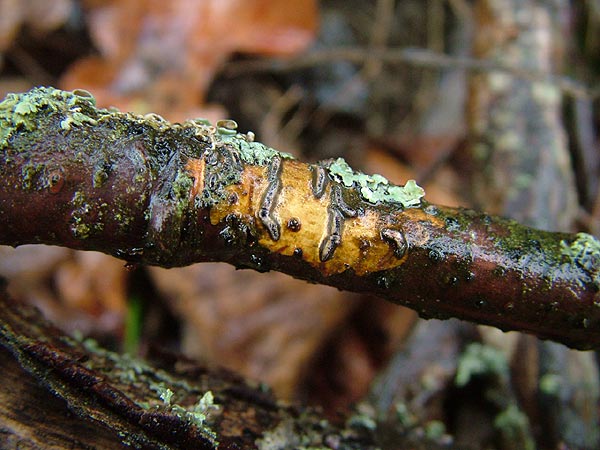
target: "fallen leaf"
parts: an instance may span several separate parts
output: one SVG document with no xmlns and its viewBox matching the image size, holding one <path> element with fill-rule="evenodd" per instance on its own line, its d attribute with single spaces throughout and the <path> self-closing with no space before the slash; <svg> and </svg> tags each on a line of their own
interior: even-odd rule
<svg viewBox="0 0 600 450">
<path fill-rule="evenodd" d="M 209 84 L 223 63 L 235 52 L 275 55 L 290 55 L 307 47 L 313 39 L 317 21 L 317 6 L 315 0 L 301 0 L 292 3 L 282 0 L 175 0 L 168 2 L 153 0 L 129 0 L 118 2 L 92 2 L 87 15 L 92 38 L 101 54 L 77 62 L 63 77 L 61 84 L 65 89 L 84 88 L 94 92 L 100 105 L 111 105 L 140 112 L 156 112 L 172 120 L 181 120 L 203 104 Z"/>
</svg>

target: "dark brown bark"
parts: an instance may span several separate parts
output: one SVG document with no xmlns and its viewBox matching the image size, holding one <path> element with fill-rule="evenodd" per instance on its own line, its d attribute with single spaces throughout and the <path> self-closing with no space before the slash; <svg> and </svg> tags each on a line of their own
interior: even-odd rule
<svg viewBox="0 0 600 450">
<path fill-rule="evenodd" d="M 106 252 L 129 262 L 173 267 L 204 261 L 221 261 L 261 271 L 276 270 L 304 279 L 348 290 L 373 293 L 391 301 L 411 307 L 425 317 L 445 318 L 452 316 L 502 328 L 521 330 L 586 350 L 600 345 L 599 271 L 600 244 L 592 235 L 544 232 L 514 222 L 467 210 L 438 207 L 421 200 L 420 188 L 408 182 L 405 187 L 394 187 L 385 180 L 351 171 L 342 159 L 309 166 L 252 141 L 251 136 L 238 134 L 228 122 L 215 127 L 196 121 L 173 125 L 156 116 L 142 117 L 96 109 L 88 93 L 38 89 L 26 94 L 9 96 L 0 106 L 0 171 L 3 181 L 0 187 L 0 244 L 44 243 Z"/>
</svg>

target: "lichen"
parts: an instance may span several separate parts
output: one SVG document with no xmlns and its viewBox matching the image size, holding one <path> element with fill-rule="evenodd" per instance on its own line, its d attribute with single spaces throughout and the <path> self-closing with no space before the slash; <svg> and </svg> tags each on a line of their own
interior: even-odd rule
<svg viewBox="0 0 600 450">
<path fill-rule="evenodd" d="M 34 188 L 36 185 L 36 181 L 43 172 L 46 167 L 42 164 L 29 163 L 22 166 L 21 170 L 22 180 L 22 188 L 28 190 Z"/>
<path fill-rule="evenodd" d="M 275 428 L 264 433 L 262 437 L 255 442 L 256 445 L 259 450 L 282 450 L 287 448 L 291 448 L 299 446 L 301 442 L 300 436 L 295 431 L 293 422 L 286 420 L 282 420 Z"/>
<path fill-rule="evenodd" d="M 512 442 L 519 442 L 524 450 L 533 450 L 535 446 L 532 440 L 528 438 L 526 431 L 529 429 L 530 425 L 527 415 L 520 410 L 516 404 L 510 404 L 494 418 L 494 427 L 502 432 L 505 437 Z"/>
<path fill-rule="evenodd" d="M 339 158 L 329 165 L 329 172 L 334 179 L 349 188 L 353 187 L 358 189 L 362 198 L 366 201 L 373 204 L 384 203 L 394 203 L 399 204 L 406 208 L 419 206 L 421 203 L 421 198 L 425 196 L 425 191 L 413 180 L 408 180 L 404 186 L 399 186 L 391 184 L 386 178 L 378 174 L 369 175 L 353 170 L 343 158 Z"/>
<path fill-rule="evenodd" d="M 574 262 L 581 267 L 589 271 L 596 270 L 600 264 L 600 241 L 590 234 L 584 233 L 576 233 L 576 239 L 570 243 L 565 240 L 561 241 L 561 251 L 562 255 L 567 256 Z"/>
<path fill-rule="evenodd" d="M 178 171 L 176 176 L 172 184 L 172 191 L 174 195 L 176 200 L 181 201 L 185 201 L 189 200 L 190 191 L 193 185 L 193 178 L 188 175 L 185 171 Z"/>
<path fill-rule="evenodd" d="M 377 429 L 377 423 L 375 420 L 375 412 L 373 406 L 365 402 L 364 402 L 357 405 L 355 413 L 351 416 L 347 420 L 346 424 L 348 428 L 363 428 L 368 430 L 373 431 Z"/>
<path fill-rule="evenodd" d="M 38 123 L 36 119 L 37 113 L 47 108 L 55 112 L 59 112 L 65 116 L 61 122 L 61 127 L 66 133 L 74 126 L 79 126 L 85 123 L 95 124 L 97 120 L 87 114 L 91 111 L 95 114 L 99 112 L 95 108 L 95 99 L 88 92 L 80 90 L 69 92 L 47 87 L 38 87 L 27 92 L 18 94 L 12 93 L 8 94 L 0 104 L 0 149 L 6 148 L 11 137 L 19 129 L 30 131 L 37 129 Z"/>
<path fill-rule="evenodd" d="M 159 397 L 165 404 L 165 405 L 169 406 L 171 405 L 171 401 L 174 394 L 174 392 L 170 389 L 166 387 L 165 387 L 163 383 L 159 383 L 161 384 L 156 385 L 156 390 Z"/>
<path fill-rule="evenodd" d="M 214 397 L 211 390 L 206 391 L 195 405 L 190 410 L 179 404 L 173 402 L 174 391 L 169 388 L 162 382 L 158 383 L 152 383 L 148 386 L 157 393 L 167 409 L 181 419 L 192 425 L 197 427 L 207 434 L 216 442 L 216 433 L 207 426 L 206 421 L 211 412 L 218 410 L 219 406 L 214 401 Z"/>
<path fill-rule="evenodd" d="M 545 373 L 539 380 L 539 391 L 547 395 L 558 395 L 561 390 L 561 387 L 563 383 L 563 380 L 561 375 L 550 373 Z"/>
<path fill-rule="evenodd" d="M 234 147 L 238 151 L 241 158 L 246 164 L 260 165 L 262 166 L 267 165 L 276 157 L 287 159 L 293 159 L 293 156 L 288 153 L 278 151 L 259 142 L 255 142 L 247 139 L 246 135 L 238 134 L 234 135 L 224 135 L 220 138 Z"/>
<path fill-rule="evenodd" d="M 438 420 L 432 420 L 427 422 L 424 427 L 425 435 L 428 439 L 436 441 L 440 440 L 446 433 L 446 428 L 444 423 Z"/>
<path fill-rule="evenodd" d="M 287 159 L 293 159 L 293 156 L 288 153 L 278 151 L 254 140 L 254 133 L 241 134 L 237 130 L 238 126 L 236 122 L 230 119 L 216 121 L 216 127 L 210 127 L 210 123 L 204 122 L 209 128 L 214 130 L 214 139 L 218 142 L 229 144 L 238 152 L 242 160 L 246 163 L 256 165 L 267 165 L 276 157 Z"/>
<path fill-rule="evenodd" d="M 464 351 L 459 360 L 457 371 L 455 378 L 455 384 L 460 387 L 466 386 L 473 377 L 490 374 L 494 374 L 506 377 L 508 373 L 508 364 L 505 356 L 500 350 L 478 343 L 471 343 Z"/>
</svg>

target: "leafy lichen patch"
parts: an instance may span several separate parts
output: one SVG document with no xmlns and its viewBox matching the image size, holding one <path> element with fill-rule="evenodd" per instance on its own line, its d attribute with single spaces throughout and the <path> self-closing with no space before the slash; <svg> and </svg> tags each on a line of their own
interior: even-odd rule
<svg viewBox="0 0 600 450">
<path fill-rule="evenodd" d="M 570 257 L 574 262 L 587 270 L 592 270 L 600 265 L 600 241 L 590 234 L 584 233 L 576 233 L 576 239 L 569 244 L 566 240 L 561 241 L 561 253 L 565 256 Z"/>
<path fill-rule="evenodd" d="M 468 346 L 460 357 L 455 380 L 455 384 L 460 387 L 466 386 L 473 377 L 485 375 L 492 375 L 506 378 L 509 369 L 506 357 L 500 351 L 490 346 L 483 345 L 479 343 L 473 343 Z"/>
<path fill-rule="evenodd" d="M 354 187 L 358 188 L 362 198 L 366 201 L 373 204 L 384 203 L 394 203 L 399 204 L 406 208 L 419 206 L 421 203 L 421 198 L 425 196 L 425 191 L 413 180 L 408 180 L 404 186 L 399 186 L 391 184 L 386 178 L 378 174 L 368 175 L 358 171 L 354 171 L 343 158 L 339 158 L 329 165 L 329 172 L 333 179 L 341 183 L 348 188 Z"/>
<path fill-rule="evenodd" d="M 233 146 L 235 150 L 237 150 L 242 161 L 248 164 L 254 164 L 263 166 L 269 164 L 274 158 L 293 159 L 292 155 L 288 153 L 278 151 L 259 142 L 254 141 L 246 135 L 240 134 L 234 135 L 221 134 L 220 138 L 222 142 L 228 143 Z"/>
<path fill-rule="evenodd" d="M 0 149 L 5 148 L 12 135 L 19 129 L 30 131 L 37 129 L 37 114 L 44 109 L 48 109 L 61 113 L 64 117 L 61 123 L 61 128 L 67 132 L 74 126 L 78 126 L 84 123 L 96 124 L 96 118 L 91 117 L 99 112 L 95 108 L 95 100 L 87 91 L 77 90 L 71 92 L 45 87 L 38 87 L 24 93 L 14 94 L 8 94 L 0 104 Z"/>
<path fill-rule="evenodd" d="M 600 288 L 600 241 L 593 236 L 587 233 L 577 233 L 575 239 L 571 242 L 564 240 L 561 241 L 561 254 L 569 258 L 570 261 L 582 268 L 589 274 L 593 283 Z"/>
<path fill-rule="evenodd" d="M 210 415 L 220 409 L 219 405 L 214 402 L 214 397 L 212 391 L 208 390 L 201 396 L 197 403 L 190 408 L 187 408 L 173 401 L 174 400 L 175 392 L 166 386 L 164 382 L 150 384 L 150 388 L 156 392 L 166 408 L 172 413 L 189 424 L 195 426 L 205 434 L 209 436 L 213 441 L 213 443 L 218 444 L 216 440 L 217 436 L 215 432 L 208 426 L 206 422 Z"/>
</svg>

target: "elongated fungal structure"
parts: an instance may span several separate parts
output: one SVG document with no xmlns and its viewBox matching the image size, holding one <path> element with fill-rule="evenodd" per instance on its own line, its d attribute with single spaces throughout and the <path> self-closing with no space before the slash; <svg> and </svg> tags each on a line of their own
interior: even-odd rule
<svg viewBox="0 0 600 450">
<path fill-rule="evenodd" d="M 600 347 L 600 242 L 590 235 L 558 233 L 535 230 L 511 221 L 464 209 L 454 209 L 430 204 L 424 200 L 424 191 L 412 179 L 403 186 L 395 186 L 379 175 L 368 175 L 352 170 L 342 158 L 308 165 L 253 140 L 253 134 L 240 134 L 234 121 L 220 121 L 214 126 L 202 119 L 173 124 L 154 114 L 143 116 L 96 108 L 94 98 L 86 91 L 67 92 L 49 88 L 37 88 L 22 94 L 9 94 L 0 105 L 0 243 L 16 246 L 33 242 L 106 252 L 129 262 L 172 267 L 207 261 L 220 261 L 260 271 L 277 270 L 299 278 L 352 291 L 369 292 L 396 303 L 409 306 L 428 318 L 456 317 L 509 330 L 522 330 L 581 349 Z"/>
</svg>

